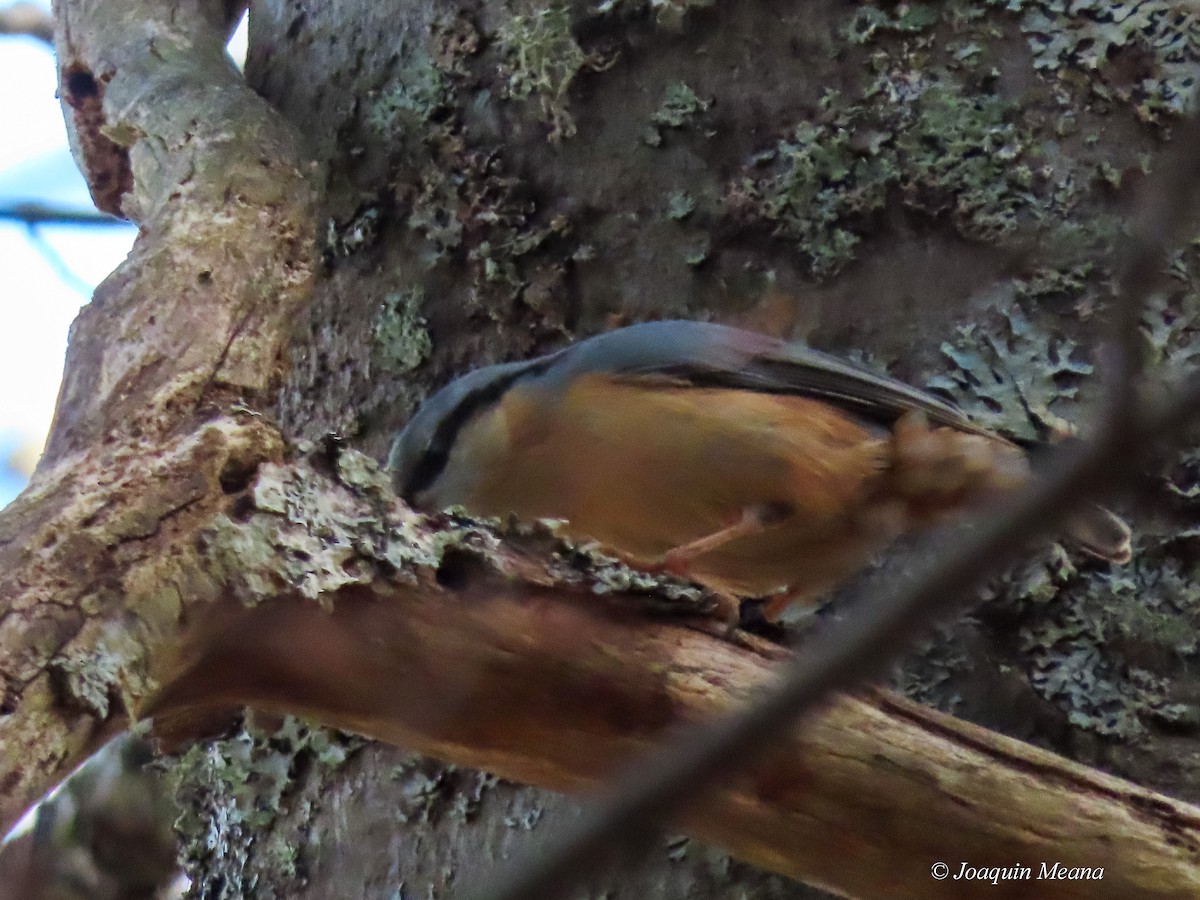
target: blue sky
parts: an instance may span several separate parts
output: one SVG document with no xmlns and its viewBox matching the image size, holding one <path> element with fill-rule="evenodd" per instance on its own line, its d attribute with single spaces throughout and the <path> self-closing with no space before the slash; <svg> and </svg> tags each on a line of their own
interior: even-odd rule
<svg viewBox="0 0 1200 900">
<path fill-rule="evenodd" d="M 0 392 L 0 505 L 6 504 L 19 490 L 43 443 L 60 381 L 68 327 L 95 284 L 106 276 L 127 254 L 135 232 L 133 226 L 88 228 L 40 225 L 34 235 L 21 223 L 0 220 Z M 0 38 L 0 116 L 12 125 L 0 139 L 0 207 L 30 200 L 85 209 L 92 208 L 87 189 L 68 152 L 62 114 L 55 96 L 56 78 L 53 53 L 47 45 L 29 37 Z"/>
<path fill-rule="evenodd" d="M 98 227 L 39 226 L 34 234 L 21 223 L 0 220 L 0 508 L 18 495 L 42 447 L 53 412 L 71 322 L 90 296 L 91 290 L 125 258 L 137 231 L 133 225 Z M 10 123 L 0 140 L 0 208 L 29 201 L 82 210 L 94 209 L 85 184 L 69 152 L 60 106 L 55 96 L 56 76 L 53 52 L 46 44 L 33 38 L 0 36 L 0 120 Z M 236 60 L 245 58 L 245 23 L 229 46 Z M 32 809 L 13 832 L 30 827 Z M 49 0 L 36 0 L 48 10 Z"/>
<path fill-rule="evenodd" d="M 125 258 L 137 230 L 133 226 L 105 227 L 38 226 L 33 234 L 24 224 L 0 220 L 0 491 L 0 507 L 8 503 L 20 489 L 43 444 L 61 376 L 68 328 L 94 287 Z M 0 117 L 11 125 L 0 139 L 0 207 L 32 200 L 89 211 L 93 207 L 85 185 L 69 153 L 61 110 L 55 95 L 56 79 L 53 50 L 35 38 L 0 37 Z M 244 55 L 244 29 L 230 46 L 237 59 Z"/>
</svg>

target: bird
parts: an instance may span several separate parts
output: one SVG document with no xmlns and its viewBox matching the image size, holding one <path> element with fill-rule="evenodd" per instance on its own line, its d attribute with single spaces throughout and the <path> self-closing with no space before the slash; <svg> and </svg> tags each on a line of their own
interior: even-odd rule
<svg viewBox="0 0 1200 900">
<path fill-rule="evenodd" d="M 543 356 L 479 368 L 455 379 L 427 400 L 393 440 L 387 464 L 395 491 L 414 508 L 431 512 L 457 506 L 474 515 L 560 521 L 567 537 L 596 542 L 636 568 L 675 574 L 712 590 L 726 619 L 735 619 L 742 599 L 762 599 L 765 618 L 775 622 L 793 603 L 816 603 L 900 536 L 939 523 L 1024 486 L 1036 476 L 1023 447 L 977 424 L 949 401 L 801 344 L 717 323 L 667 320 L 635 324 L 597 335 Z M 1095 505 L 1068 522 L 1066 536 L 1088 555 L 1120 564 L 1131 559 L 1131 531 L 1121 518 Z"/>
</svg>

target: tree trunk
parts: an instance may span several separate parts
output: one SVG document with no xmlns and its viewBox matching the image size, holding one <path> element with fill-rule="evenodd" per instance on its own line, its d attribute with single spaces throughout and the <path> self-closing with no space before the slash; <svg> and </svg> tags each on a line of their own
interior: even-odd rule
<svg viewBox="0 0 1200 900">
<path fill-rule="evenodd" d="M 617 0 L 616 4 L 277 2 L 254 4 L 245 86 L 219 53 L 232 14 L 220 3 L 61 0 L 56 10 L 63 99 L 76 150 L 100 207 L 130 215 L 143 229 L 131 258 L 102 286 L 75 326 L 53 434 L 32 486 L 0 522 L 0 663 L 9 723 L 0 722 L 8 816 L 185 668 L 165 649 L 186 625 L 236 601 L 338 594 L 346 554 L 297 534 L 288 549 L 237 529 L 270 507 L 304 527 L 325 514 L 278 465 L 301 456 L 353 483 L 354 456 L 313 447 L 331 431 L 376 458 L 429 389 L 473 365 L 534 354 L 617 323 L 656 317 L 712 318 L 800 338 L 947 391 L 985 421 L 1019 438 L 1044 436 L 1066 418 L 1087 422 L 1091 366 L 1126 203 L 1150 153 L 1167 137 L 1196 67 L 1194 14 L 1166 1 L 1145 3 L 1117 29 L 1107 11 L 1063 11 L 1053 2 L 880 7 L 821 0 L 804 4 Z M 1197 800 L 1194 610 L 1196 459 L 1186 453 L 1160 474 L 1139 526 L 1138 563 L 1123 571 L 1077 562 L 1052 549 L 992 587 L 975 616 L 944 629 L 897 677 L 913 696 L 1179 797 Z M 190 747 L 174 770 L 190 876 L 202 897 L 444 896 L 577 815 L 577 801 L 262 714 L 213 743 Z M 588 894 L 628 897 L 820 896 L 816 891 L 682 839 L 665 837 L 636 871 L 614 870 Z M 1173 286 L 1146 311 L 1147 343 L 1164 372 L 1187 362 L 1195 342 L 1198 250 L 1194 243 L 1172 261 Z M 859 834 L 843 834 L 844 858 L 806 872 L 837 890 L 872 896 L 861 880 L 837 876 L 863 859 Z M 1179 867 L 1196 868 L 1190 807 L 1128 793 L 1185 834 Z M 372 728 L 243 685 L 228 697 Z M 914 814 L 895 791 L 880 797 L 881 816 Z M 737 842 L 684 818 L 679 825 L 733 847 Z M 875 896 L 902 895 L 877 867 Z"/>
</svg>

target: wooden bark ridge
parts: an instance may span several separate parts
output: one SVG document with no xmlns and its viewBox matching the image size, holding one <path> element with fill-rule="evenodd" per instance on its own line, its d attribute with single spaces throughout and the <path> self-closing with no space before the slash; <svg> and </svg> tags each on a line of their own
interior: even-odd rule
<svg viewBox="0 0 1200 900">
<path fill-rule="evenodd" d="M 29 487 L 0 517 L 0 818 L 5 828 L 103 739 L 146 710 L 174 737 L 198 731 L 208 711 L 243 704 L 300 713 L 443 758 L 560 790 L 592 791 L 642 752 L 752 697 L 782 664 L 778 651 L 645 613 L 646 600 L 660 595 L 619 568 L 582 568 L 542 535 L 497 536 L 471 523 L 418 517 L 397 504 L 374 465 L 352 451 L 290 448 L 265 416 L 278 383 L 280 353 L 314 278 L 320 173 L 305 159 L 295 132 L 245 85 L 223 54 L 224 4 L 79 0 L 57 7 L 62 93 L 75 148 L 101 206 L 124 210 L 142 229 L 130 259 L 102 285 L 73 330 L 62 392 L 47 452 Z M 677 826 L 762 866 L 856 896 L 959 897 L 975 888 L 993 897 L 1200 897 L 1200 810 L 879 692 L 841 698 L 681 814 Z M 975 882 L 930 877 L 935 862 L 949 865 L 1103 867 L 1103 879 Z"/>
<path fill-rule="evenodd" d="M 163 728 L 187 732 L 192 705 L 247 703 L 270 710 L 303 713 L 328 723 L 522 781 L 566 791 L 594 792 L 642 754 L 711 716 L 731 711 L 771 681 L 784 657 L 775 647 L 733 643 L 676 620 L 648 618 L 634 595 L 605 593 L 615 573 L 601 570 L 565 579 L 564 563 L 542 549 L 525 553 L 520 535 L 498 545 L 491 533 L 464 527 L 441 563 L 323 592 L 315 602 L 294 594 L 218 616 L 169 667 L 172 679 L 153 702 Z M 1196 848 L 1199 810 L 880 691 L 833 699 L 828 709 L 733 775 L 727 785 L 698 799 L 673 825 L 759 865 L 853 896 L 958 897 L 986 888 L 993 895 L 1063 897 L 1194 896 L 1200 885 Z M 958 873 L 963 861 L 977 867 L 1103 867 L 1102 880 L 985 882 L 937 881 L 929 873 L 939 860 Z M 447 531 L 423 532 L 415 521 L 391 526 L 407 549 L 393 552 L 376 542 L 375 557 L 435 554 Z M 275 513 L 258 511 L 245 524 L 258 529 Z M 335 499 L 346 490 L 330 486 L 321 495 Z"/>
</svg>

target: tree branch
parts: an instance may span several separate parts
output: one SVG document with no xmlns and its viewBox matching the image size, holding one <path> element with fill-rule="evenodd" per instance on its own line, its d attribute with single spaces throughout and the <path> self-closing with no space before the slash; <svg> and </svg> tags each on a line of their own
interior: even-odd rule
<svg viewBox="0 0 1200 900">
<path fill-rule="evenodd" d="M 325 721 L 548 786 L 585 791 L 603 783 L 620 763 L 755 695 L 779 668 L 770 652 L 634 613 L 637 599 L 595 573 L 581 575 L 535 538 L 498 542 L 491 533 L 448 519 L 438 531 L 398 506 L 371 466 L 352 453 L 285 465 L 284 440 L 260 415 L 277 383 L 279 354 L 313 277 L 319 174 L 304 158 L 300 139 L 243 82 L 224 56 L 225 4 L 81 0 L 59 5 L 59 58 L 74 145 L 100 208 L 132 217 L 142 230 L 130 259 L 103 285 L 75 328 L 48 452 L 24 495 L 0 515 L 0 786 L 0 820 L 6 826 L 106 735 L 123 727 L 147 697 L 177 735 L 197 729 L 196 712 L 221 704 L 248 702 L 314 714 Z M 1110 896 L 1196 896 L 1197 809 L 888 697 L 837 699 L 804 733 L 790 732 L 767 759 L 677 819 L 684 827 L 763 865 L 846 891 L 877 893 L 880 883 L 902 885 L 914 896 L 959 896 L 928 878 L 929 858 L 1026 860 L 1105 865 Z M 171 650 L 187 623 L 197 627 L 178 657 Z"/>
<path fill-rule="evenodd" d="M 125 616 L 92 621 L 41 676 L 10 691 L 16 710 L 0 727 L 6 743 L 0 778 L 26 789 L 48 779 L 43 730 L 49 716 L 119 728 L 126 708 L 154 714 L 161 733 L 176 739 L 201 733 L 212 711 L 244 704 L 300 714 L 456 762 L 558 790 L 595 791 L 625 764 L 705 721 L 739 707 L 777 677 L 783 662 L 776 647 L 732 640 L 644 613 L 647 598 L 618 588 L 631 577 L 624 568 L 570 566 L 545 534 L 496 536 L 463 520 L 423 519 L 396 504 L 375 464 L 352 452 L 285 465 L 262 458 L 270 433 L 255 417 L 219 421 L 161 465 L 100 489 L 115 502 L 96 516 L 96 494 L 65 507 L 56 527 L 77 538 L 50 549 L 51 569 L 15 605 L 31 609 L 52 571 L 71 572 L 83 597 L 99 594 L 118 569 Z M 931 879 L 932 861 L 1105 867 L 1104 881 L 1056 882 L 1047 897 L 1192 896 L 1200 886 L 1200 863 L 1187 848 L 1200 839 L 1200 810 L 880 692 L 835 700 L 803 731 L 793 731 L 725 788 L 677 815 L 677 826 L 759 865 L 847 893 L 872 896 L 884 882 L 895 896 L 956 897 L 962 884 Z M 176 652 L 168 641 L 186 621 L 193 637 Z M 96 538 L 106 530 L 126 535 L 116 549 Z M 20 809 L 6 794 L 6 816 Z M 96 522 L 66 518 L 90 511 Z M 44 546 L 45 530 L 28 536 Z"/>
<path fill-rule="evenodd" d="M 177 661 L 165 663 L 164 687 L 149 705 L 159 729 L 175 736 L 192 734 L 209 710 L 246 704 L 273 711 L 298 713 L 462 765 L 478 767 L 516 780 L 565 791 L 591 792 L 611 782 L 614 773 L 698 725 L 742 707 L 778 677 L 783 661 L 774 647 L 738 644 L 677 622 L 647 619 L 632 596 L 596 594 L 603 575 L 585 573 L 578 585 L 565 585 L 563 564 L 525 537 L 511 536 L 502 543 L 459 522 L 458 538 L 438 563 L 320 593 L 320 604 L 292 592 L 248 609 L 227 603 L 213 612 Z M 962 882 L 931 878 L 932 862 L 1040 866 L 1041 862 L 1104 868 L 1103 880 L 1045 883 L 1044 897 L 1190 897 L 1200 890 L 1200 861 L 1190 849 L 1200 838 L 1200 810 L 879 691 L 835 698 L 801 730 L 785 731 L 762 758 L 746 763 L 726 784 L 671 815 L 671 824 L 755 864 L 850 895 L 914 897 L 962 897 Z M 269 482 L 308 483 L 346 516 L 378 517 L 346 495 L 346 486 L 313 484 L 314 475 L 263 474 Z M 277 513 L 262 509 L 242 519 L 252 534 L 295 528 Z M 437 536 L 411 520 L 403 531 L 419 557 L 436 546 Z M 1028 882 L 1014 881 L 1011 888 L 989 886 L 989 896 L 1026 896 Z M 391 555 L 374 526 L 373 556 Z M 337 534 L 337 524 L 318 520 L 309 525 Z M 268 497 L 278 490 L 265 485 L 252 493 Z M 291 544 L 282 533 L 271 543 Z"/>
<path fill-rule="evenodd" d="M 82 311 L 71 342 L 56 414 L 44 456 L 52 463 L 111 434 L 161 435 L 177 429 L 185 412 L 222 395 L 254 402 L 267 398 L 279 374 L 277 361 L 308 283 L 315 254 L 316 168 L 302 155 L 300 138 L 245 82 L 224 51 L 225 3 L 193 0 L 164 8 L 131 0 L 81 0 L 61 5 L 58 45 L 60 87 L 74 149 L 99 208 L 130 217 L 142 230 L 127 261 L 97 289 L 96 300 Z M 179 43 L 169 54 L 153 51 L 163 41 Z"/>
<path fill-rule="evenodd" d="M 54 38 L 53 32 L 54 22 L 50 14 L 38 5 L 30 2 L 16 2 L 0 9 L 0 35 L 30 36 L 52 45 Z"/>
<path fill-rule="evenodd" d="M 26 225 L 33 226 L 46 224 L 57 225 L 95 226 L 127 225 L 124 220 L 108 214 L 93 210 L 82 210 L 49 206 L 39 203 L 19 203 L 8 205 L 0 205 L 0 220 L 19 222 Z"/>
<path fill-rule="evenodd" d="M 100 207 L 132 217 L 141 230 L 129 257 L 97 290 L 73 327 L 64 377 L 45 454 L 22 496 L 0 514 L 0 818 L 8 825 L 128 719 L 129 703 L 144 692 L 146 654 L 177 636 L 185 608 L 222 580 L 211 574 L 193 583 L 171 583 L 160 578 L 164 543 L 182 533 L 195 540 L 262 461 L 282 455 L 279 433 L 247 410 L 268 406 L 279 379 L 279 359 L 313 279 L 320 170 L 303 156 L 301 137 L 246 85 L 223 51 L 228 10 L 223 2 L 140 3 L 135 0 L 81 0 L 56 5 L 60 87 L 74 148 Z"/>
</svg>

